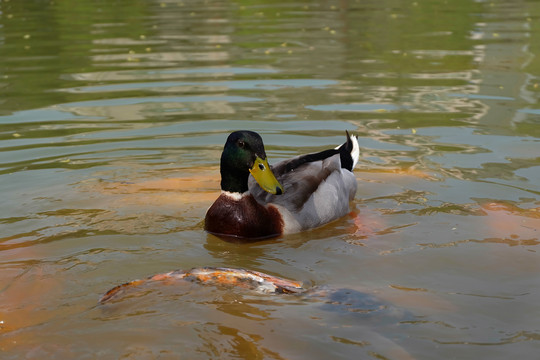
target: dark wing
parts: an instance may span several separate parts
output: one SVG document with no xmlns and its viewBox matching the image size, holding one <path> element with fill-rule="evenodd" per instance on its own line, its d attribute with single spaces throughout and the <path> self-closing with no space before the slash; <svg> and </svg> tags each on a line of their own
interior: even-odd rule
<svg viewBox="0 0 540 360">
<path fill-rule="evenodd" d="M 310 198 L 319 187 L 333 172 L 338 171 L 342 168 L 352 171 L 355 161 L 352 154 L 354 149 L 354 144 L 357 140 L 347 132 L 347 141 L 335 149 L 330 149 L 315 153 L 298 156 L 294 158 L 282 161 L 271 167 L 277 179 L 283 187 L 284 191 L 282 195 L 273 195 L 268 193 L 260 188 L 254 179 L 250 175 L 248 187 L 250 191 L 260 203 L 272 203 L 284 206 L 291 212 L 298 212 Z"/>
<path fill-rule="evenodd" d="M 273 195 L 268 193 L 258 186 L 254 179 L 250 176 L 249 185 L 250 191 L 259 202 L 264 203 L 272 203 L 284 206 L 291 212 L 298 212 L 313 194 L 332 172 L 339 171 L 341 164 L 339 155 L 339 151 L 335 152 L 333 150 L 325 152 L 330 157 L 320 158 L 321 153 L 304 155 L 277 163 L 272 169 L 277 179 L 284 189 L 283 195 Z"/>
</svg>

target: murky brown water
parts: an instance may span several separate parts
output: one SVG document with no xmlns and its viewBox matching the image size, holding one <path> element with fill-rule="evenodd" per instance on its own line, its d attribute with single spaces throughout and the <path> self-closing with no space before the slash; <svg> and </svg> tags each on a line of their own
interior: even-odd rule
<svg viewBox="0 0 540 360">
<path fill-rule="evenodd" d="M 540 220 L 540 2 L 528 1 L 419 0 L 267 2 L 217 1 L 1 1 L 0 6 L 0 317 L 1 359 L 91 359 L 95 358 L 162 359 L 326 359 L 335 358 L 424 359 L 535 358 L 540 350 L 540 263 L 538 255 Z M 342 143 L 345 129 L 359 134 L 362 156 L 356 171 L 359 189 L 350 215 L 323 228 L 252 244 L 230 244 L 205 233 L 201 227 L 205 211 L 219 192 L 219 156 L 228 132 L 245 128 L 262 133 L 271 162 Z M 97 306 L 99 296 L 114 285 L 156 273 L 199 266 L 243 267 L 338 290 L 332 299 L 258 294 L 244 290 L 185 284 L 146 287 L 110 305 Z M 384 311 L 364 312 L 359 304 L 374 295 Z"/>
</svg>

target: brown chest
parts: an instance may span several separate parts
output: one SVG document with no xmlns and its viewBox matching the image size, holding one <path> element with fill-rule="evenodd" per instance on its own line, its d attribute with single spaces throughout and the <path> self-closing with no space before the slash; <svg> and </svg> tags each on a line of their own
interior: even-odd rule
<svg viewBox="0 0 540 360">
<path fill-rule="evenodd" d="M 250 195 L 246 195 L 239 199 L 235 199 L 225 194 L 221 194 L 220 196 L 208 210 L 205 219 L 205 230 L 217 236 L 223 236 L 255 239 L 266 238 L 280 235 L 283 230 L 283 221 L 281 216 L 277 209 L 271 205 L 265 206 L 260 204 Z"/>
</svg>

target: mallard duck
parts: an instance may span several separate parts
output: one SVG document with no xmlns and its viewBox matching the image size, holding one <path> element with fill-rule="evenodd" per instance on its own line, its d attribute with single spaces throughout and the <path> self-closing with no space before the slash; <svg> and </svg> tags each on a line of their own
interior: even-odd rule
<svg viewBox="0 0 540 360">
<path fill-rule="evenodd" d="M 293 233 L 321 226 L 349 213 L 349 203 L 354 198 L 357 188 L 357 181 L 352 171 L 359 159 L 359 149 L 357 137 L 346 134 L 347 138 L 345 143 L 333 149 L 299 156 L 279 162 L 273 166 L 269 165 L 261 136 L 253 131 L 235 131 L 228 136 L 222 153 L 220 165 L 221 181 L 221 194 L 207 211 L 205 219 L 205 231 L 218 236 L 254 239 L 274 237 L 283 234 Z"/>
</svg>

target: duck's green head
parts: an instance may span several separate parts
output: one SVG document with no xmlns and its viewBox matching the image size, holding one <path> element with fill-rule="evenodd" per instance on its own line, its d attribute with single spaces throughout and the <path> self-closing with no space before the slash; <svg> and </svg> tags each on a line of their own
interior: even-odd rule
<svg viewBox="0 0 540 360">
<path fill-rule="evenodd" d="M 248 131 L 237 131 L 230 134 L 226 142 L 221 158 L 221 188 L 226 191 L 243 193 L 248 190 L 248 179 L 250 172 L 260 186 L 269 193 L 278 195 L 283 193 L 283 188 L 277 180 L 269 167 L 262 139 L 256 132 Z"/>
</svg>

